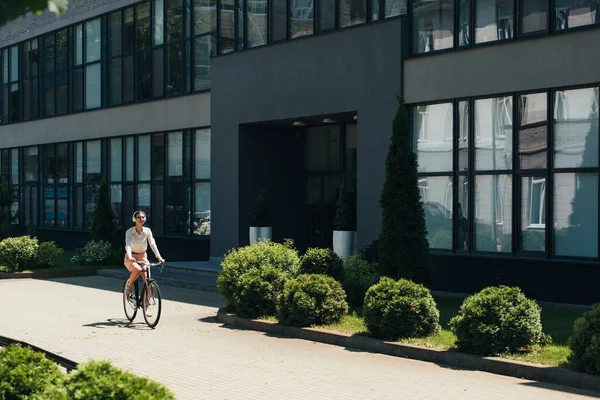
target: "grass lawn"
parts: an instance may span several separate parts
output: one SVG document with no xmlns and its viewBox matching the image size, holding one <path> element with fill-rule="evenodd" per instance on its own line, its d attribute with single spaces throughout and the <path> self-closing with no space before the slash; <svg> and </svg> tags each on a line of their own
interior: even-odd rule
<svg viewBox="0 0 600 400">
<path fill-rule="evenodd" d="M 542 308 L 542 321 L 544 332 L 551 335 L 553 339 L 552 345 L 534 349 L 528 353 L 505 354 L 500 357 L 554 366 L 568 367 L 567 358 L 570 352 L 567 346 L 567 341 L 572 332 L 574 321 L 586 311 L 580 309 L 576 309 L 558 306 L 547 306 Z M 456 336 L 449 330 L 448 321 L 457 314 L 462 301 L 460 297 L 435 297 L 440 313 L 440 322 L 442 329 L 440 333 L 423 338 L 413 338 L 401 340 L 401 342 L 437 348 L 445 350 L 455 348 Z M 362 308 L 351 308 L 347 316 L 343 317 L 338 323 L 314 327 L 354 334 L 368 335 L 367 329 L 362 318 Z"/>
<path fill-rule="evenodd" d="M 97 268 L 107 269 L 112 268 L 118 268 L 123 265 L 92 265 L 72 264 L 70 260 L 74 253 L 66 251 L 56 259 L 51 267 L 43 267 L 25 270 L 22 272 L 45 271 L 49 271 L 69 269 L 84 269 L 92 267 Z M 8 272 L 5 266 L 0 266 L 0 272 Z"/>
</svg>

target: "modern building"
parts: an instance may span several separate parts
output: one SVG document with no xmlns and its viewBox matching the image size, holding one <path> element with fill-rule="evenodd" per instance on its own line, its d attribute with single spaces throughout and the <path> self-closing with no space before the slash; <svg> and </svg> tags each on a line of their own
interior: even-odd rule
<svg viewBox="0 0 600 400">
<path fill-rule="evenodd" d="M 103 0 L 70 0 L 67 13 L 57 20 L 51 13 L 24 16 L 0 28 L 0 138 L 1 174 L 18 189 L 13 209 L 23 230 L 70 246 L 85 240 L 102 177 L 109 182 L 112 202 L 121 227 L 127 227 L 133 210 L 143 208 L 167 258 L 174 260 L 219 258 L 230 248 L 248 243 L 248 218 L 258 192 L 266 190 L 271 209 L 274 240 L 293 238 L 299 248 L 330 245 L 337 193 L 342 185 L 357 189 L 358 245 L 368 245 L 378 236 L 381 225 L 379 198 L 385 177 L 385 163 L 398 94 L 403 96 L 411 116 L 412 143 L 419 159 L 419 185 L 424 205 L 433 270 L 432 289 L 469 293 L 496 284 L 518 285 L 537 299 L 579 303 L 599 301 L 599 146 L 598 137 L 600 0 Z"/>
</svg>

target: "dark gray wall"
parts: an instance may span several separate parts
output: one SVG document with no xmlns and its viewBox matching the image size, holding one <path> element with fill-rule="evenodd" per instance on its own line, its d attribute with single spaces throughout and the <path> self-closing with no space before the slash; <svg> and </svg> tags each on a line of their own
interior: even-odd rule
<svg viewBox="0 0 600 400">
<path fill-rule="evenodd" d="M 358 242 L 367 245 L 380 231 L 380 211 L 378 200 L 385 176 L 384 162 L 388 147 L 392 121 L 396 110 L 396 96 L 401 90 L 403 20 L 398 19 L 359 27 L 215 58 L 212 62 L 212 90 L 211 108 L 212 138 L 212 161 L 211 194 L 212 210 L 211 256 L 220 257 L 229 249 L 239 245 L 247 226 L 245 213 L 247 196 L 240 171 L 246 165 L 240 165 L 240 160 L 244 160 L 245 144 L 240 138 L 240 124 L 355 111 L 358 115 Z"/>
<path fill-rule="evenodd" d="M 500 93 L 597 82 L 600 78 L 598 67 L 600 63 L 600 52 L 597 45 L 600 40 L 600 30 L 594 29 L 511 43 L 492 45 L 486 47 L 410 59 L 404 63 L 404 95 L 407 103 L 414 103 Z"/>
</svg>

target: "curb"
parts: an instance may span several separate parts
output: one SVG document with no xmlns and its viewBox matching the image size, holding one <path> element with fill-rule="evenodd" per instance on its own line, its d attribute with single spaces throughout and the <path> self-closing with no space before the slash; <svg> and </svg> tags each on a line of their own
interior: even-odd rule
<svg viewBox="0 0 600 400">
<path fill-rule="evenodd" d="M 67 370 L 67 372 L 77 369 L 78 363 L 38 347 L 22 341 L 3 336 L 0 336 L 0 345 L 5 347 L 12 344 L 19 344 L 23 347 L 26 347 L 38 352 L 42 353 L 50 360 L 61 366 Z"/>
<path fill-rule="evenodd" d="M 97 268 L 81 268 L 79 269 L 66 269 L 46 271 L 41 270 L 37 271 L 28 272 L 6 273 L 7 272 L 0 273 L 0 279 L 29 279 L 52 278 L 78 277 L 83 276 L 89 276 L 96 275 Z"/>
<path fill-rule="evenodd" d="M 518 378 L 574 387 L 581 389 L 600 391 L 600 376 L 596 376 L 560 368 L 493 357 L 484 357 L 448 350 L 443 350 L 396 342 L 390 342 L 364 336 L 354 335 L 314 328 L 305 328 L 283 325 L 275 322 L 263 320 L 242 318 L 234 314 L 229 313 L 223 308 L 219 308 L 217 315 L 217 321 L 239 328 L 260 331 L 287 337 L 307 340 L 400 357 L 474 370 L 509 376 Z"/>
</svg>

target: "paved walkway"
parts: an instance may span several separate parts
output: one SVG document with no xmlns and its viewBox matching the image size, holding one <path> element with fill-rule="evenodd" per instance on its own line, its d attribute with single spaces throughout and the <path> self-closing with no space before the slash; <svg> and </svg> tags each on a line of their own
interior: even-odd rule
<svg viewBox="0 0 600 400">
<path fill-rule="evenodd" d="M 106 359 L 121 367 L 164 383 L 181 399 L 490 399 L 579 399 L 600 397 L 599 393 L 468 370 L 460 370 L 429 363 L 358 351 L 307 341 L 274 337 L 262 333 L 230 329 L 215 322 L 214 317 L 222 301 L 214 294 L 163 286 L 163 316 L 156 330 L 147 329 L 140 314 L 134 324 L 126 324 L 119 291 L 123 284 L 120 280 L 96 276 L 92 277 L 45 280 L 0 280 L 0 335 L 25 341 L 79 362 L 95 359 Z"/>
</svg>

